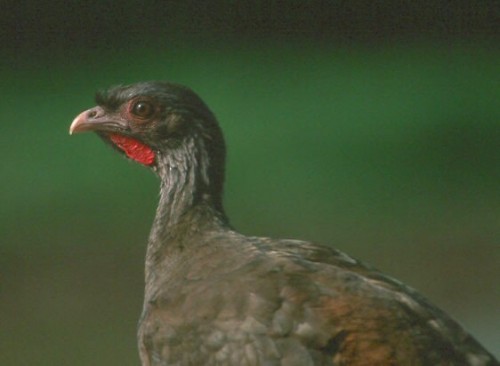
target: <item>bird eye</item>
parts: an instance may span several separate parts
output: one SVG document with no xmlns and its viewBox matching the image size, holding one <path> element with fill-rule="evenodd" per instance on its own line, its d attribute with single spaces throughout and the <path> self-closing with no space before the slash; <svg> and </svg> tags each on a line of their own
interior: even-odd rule
<svg viewBox="0 0 500 366">
<path fill-rule="evenodd" d="M 154 113 L 154 109 L 153 105 L 149 102 L 145 101 L 139 101 L 135 103 L 131 107 L 130 111 L 133 115 L 142 119 L 147 119 L 151 117 Z"/>
</svg>

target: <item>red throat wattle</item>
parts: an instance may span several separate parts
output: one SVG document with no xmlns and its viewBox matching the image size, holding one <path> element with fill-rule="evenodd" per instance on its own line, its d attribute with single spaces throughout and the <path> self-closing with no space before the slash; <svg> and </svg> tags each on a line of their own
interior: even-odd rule
<svg viewBox="0 0 500 366">
<path fill-rule="evenodd" d="M 148 166 L 153 164 L 155 160 L 155 155 L 152 149 L 148 146 L 144 144 L 139 141 L 129 137 L 117 134 L 110 134 L 109 137 L 112 142 L 118 147 L 125 152 L 128 157 L 140 163 Z"/>
</svg>

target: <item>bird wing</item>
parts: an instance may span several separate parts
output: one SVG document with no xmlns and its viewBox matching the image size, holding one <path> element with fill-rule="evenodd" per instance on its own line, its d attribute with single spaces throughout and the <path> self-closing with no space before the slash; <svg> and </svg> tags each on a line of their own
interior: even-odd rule
<svg viewBox="0 0 500 366">
<path fill-rule="evenodd" d="M 265 239 L 260 241 L 261 245 L 268 246 L 265 250 L 275 263 L 281 263 L 284 280 L 280 290 L 282 307 L 273 313 L 276 318 L 287 318 L 294 323 L 286 337 L 298 338 L 302 344 L 307 346 L 308 351 L 324 361 L 314 364 L 356 365 L 498 365 L 497 361 L 471 336 L 444 312 L 432 305 L 422 296 L 413 289 L 365 264 L 360 262 L 333 248 L 296 240 L 279 240 Z M 290 307 L 296 310 L 285 315 Z"/>
</svg>

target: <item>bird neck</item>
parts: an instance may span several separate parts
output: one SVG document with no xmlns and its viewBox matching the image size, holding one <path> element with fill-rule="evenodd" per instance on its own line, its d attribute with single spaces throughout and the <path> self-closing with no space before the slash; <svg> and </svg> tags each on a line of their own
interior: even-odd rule
<svg viewBox="0 0 500 366">
<path fill-rule="evenodd" d="M 146 258 L 146 271 L 151 270 L 164 258 L 185 250 L 187 246 L 202 245 L 201 240 L 188 240 L 195 235 L 208 231 L 219 230 L 229 226 L 228 222 L 222 207 L 222 190 L 214 189 L 213 185 L 222 187 L 222 182 L 213 182 L 214 177 L 210 170 L 210 163 L 202 142 L 193 139 L 183 144 L 177 149 L 171 149 L 168 154 L 158 154 L 156 171 L 161 179 L 160 198 L 150 235 Z"/>
</svg>

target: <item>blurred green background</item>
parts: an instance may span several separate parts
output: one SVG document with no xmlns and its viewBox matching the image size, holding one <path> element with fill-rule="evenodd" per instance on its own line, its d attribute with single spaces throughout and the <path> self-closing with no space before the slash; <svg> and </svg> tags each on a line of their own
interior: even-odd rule
<svg viewBox="0 0 500 366">
<path fill-rule="evenodd" d="M 138 2 L 53 2 L 3 4 L 0 70 L 0 151 L 2 155 L 0 193 L 0 365 L 137 365 L 136 326 L 142 304 L 144 247 L 156 205 L 158 182 L 151 172 L 119 156 L 92 134 L 68 137 L 68 125 L 79 112 L 94 105 L 93 92 L 109 85 L 155 79 L 175 81 L 195 89 L 218 116 L 229 145 L 225 205 L 233 225 L 245 234 L 308 239 L 331 245 L 371 264 L 415 287 L 458 320 L 491 351 L 500 357 L 500 245 L 500 108 L 500 38 L 494 28 L 500 14 L 494 2 L 460 2 L 454 7 L 443 1 L 398 7 L 337 2 L 234 3 L 226 1 L 149 4 Z"/>
</svg>

